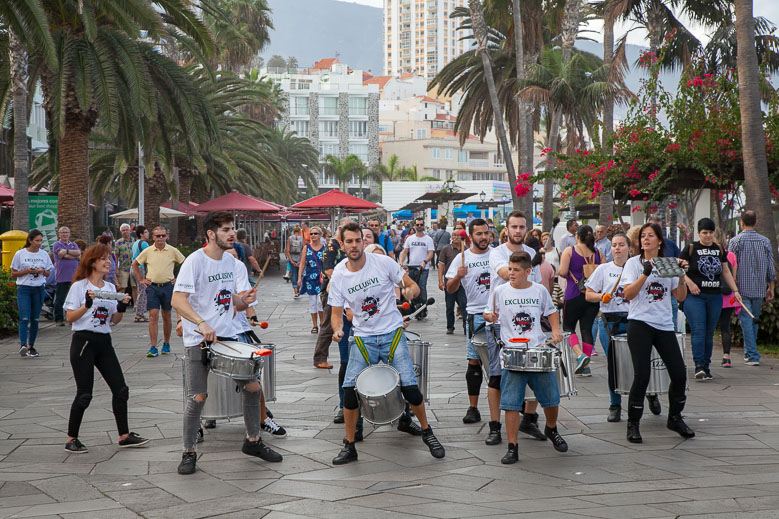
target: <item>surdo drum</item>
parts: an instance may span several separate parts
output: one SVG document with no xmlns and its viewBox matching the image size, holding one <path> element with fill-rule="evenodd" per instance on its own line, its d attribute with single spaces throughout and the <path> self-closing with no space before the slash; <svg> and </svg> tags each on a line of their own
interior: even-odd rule
<svg viewBox="0 0 779 519">
<path fill-rule="evenodd" d="M 430 343 L 422 340 L 419 334 L 413 332 L 405 331 L 409 353 L 411 358 L 418 385 L 425 401 L 429 403 L 429 353 Z"/>
<path fill-rule="evenodd" d="M 629 395 L 634 378 L 634 370 L 626 333 L 613 336 L 615 367 L 615 393 Z M 670 379 L 665 364 L 653 346 L 650 359 L 650 378 L 646 393 L 653 395 L 667 393 L 670 385 Z M 684 357 L 685 343 L 685 335 L 681 333 L 675 333 L 682 357 Z"/>
<path fill-rule="evenodd" d="M 482 326 L 473 333 L 471 338 L 471 342 L 479 356 L 479 358 L 485 379 L 489 379 L 490 374 L 489 372 L 490 366 L 487 337 L 487 333 L 492 333 L 492 329 L 487 330 L 486 326 Z"/>
<path fill-rule="evenodd" d="M 264 362 L 264 357 L 271 354 L 270 350 L 264 350 L 262 345 L 252 345 L 235 341 L 219 341 L 210 344 L 209 363 L 210 370 L 214 373 L 235 379 L 248 381 L 257 379 Z"/>
<path fill-rule="evenodd" d="M 389 365 L 381 363 L 372 365 L 362 370 L 358 375 L 356 379 L 355 389 L 357 393 L 363 418 L 372 424 L 381 425 L 390 423 L 398 419 L 405 412 L 405 401 L 401 391 L 400 376 L 397 370 Z"/>
</svg>

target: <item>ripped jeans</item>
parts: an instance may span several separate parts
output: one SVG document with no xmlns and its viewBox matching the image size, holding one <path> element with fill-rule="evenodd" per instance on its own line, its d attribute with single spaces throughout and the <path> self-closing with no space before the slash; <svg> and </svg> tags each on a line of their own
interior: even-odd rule
<svg viewBox="0 0 779 519">
<path fill-rule="evenodd" d="M 183 439 L 185 451 L 192 451 L 196 450 L 197 437 L 201 416 L 205 401 L 199 402 L 194 397 L 199 394 L 207 394 L 208 390 L 207 385 L 208 367 L 201 361 L 201 349 L 197 346 L 185 348 L 184 362 L 186 381 L 186 392 L 187 396 L 183 422 Z M 245 385 L 253 381 L 234 381 L 242 387 L 243 409 L 243 414 L 247 438 L 258 438 L 260 434 L 260 390 L 254 391 L 248 391 Z"/>
</svg>

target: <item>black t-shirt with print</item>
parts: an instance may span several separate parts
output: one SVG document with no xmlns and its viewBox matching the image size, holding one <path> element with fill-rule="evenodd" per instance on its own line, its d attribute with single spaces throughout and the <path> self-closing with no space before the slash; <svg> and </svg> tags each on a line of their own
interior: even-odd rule
<svg viewBox="0 0 779 519">
<path fill-rule="evenodd" d="M 726 261 L 726 255 L 722 248 L 718 245 L 714 243 L 709 246 L 704 245 L 699 242 L 695 242 L 691 245 L 684 248 L 681 253 L 680 258 L 687 260 L 689 264 L 687 275 L 700 289 L 702 293 L 715 294 L 721 293 L 721 287 L 725 282 L 722 278 L 722 261 Z"/>
</svg>

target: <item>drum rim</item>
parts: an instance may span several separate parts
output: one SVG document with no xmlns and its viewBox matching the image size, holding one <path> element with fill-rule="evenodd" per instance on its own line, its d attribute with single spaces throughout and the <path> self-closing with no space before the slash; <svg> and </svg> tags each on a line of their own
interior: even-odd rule
<svg viewBox="0 0 779 519">
<path fill-rule="evenodd" d="M 355 378 L 355 384 L 354 388 L 357 393 L 360 394 L 357 387 L 358 380 L 360 376 L 366 371 L 374 367 L 379 368 L 389 368 L 396 373 L 395 374 L 397 381 L 396 387 L 401 385 L 400 373 L 397 369 L 390 365 L 385 363 L 378 363 L 367 366 L 360 371 Z M 366 398 L 370 398 L 372 397 L 385 396 L 390 393 L 395 389 L 393 388 L 389 392 L 382 395 L 362 395 Z"/>
</svg>

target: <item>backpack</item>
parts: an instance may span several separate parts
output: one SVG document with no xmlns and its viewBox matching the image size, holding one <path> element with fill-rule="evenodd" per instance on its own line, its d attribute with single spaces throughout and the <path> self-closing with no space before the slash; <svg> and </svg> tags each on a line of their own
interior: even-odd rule
<svg viewBox="0 0 779 519">
<path fill-rule="evenodd" d="M 294 235 L 290 237 L 290 253 L 295 254 L 299 254 L 302 250 L 303 240 L 302 236 L 294 236 Z"/>
</svg>

